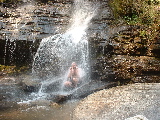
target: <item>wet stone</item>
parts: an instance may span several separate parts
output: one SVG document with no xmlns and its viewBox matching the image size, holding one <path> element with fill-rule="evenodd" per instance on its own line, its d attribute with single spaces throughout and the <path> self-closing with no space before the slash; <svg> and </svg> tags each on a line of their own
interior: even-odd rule
<svg viewBox="0 0 160 120">
<path fill-rule="evenodd" d="M 133 81 L 133 77 L 142 76 L 147 76 L 158 75 L 159 77 L 160 69 L 160 64 L 159 60 L 154 57 L 140 56 L 141 57 L 135 56 L 120 55 L 115 57 L 114 56 L 114 60 L 113 62 L 115 74 L 118 80 L 119 79 L 132 79 Z M 144 80 L 143 78 L 142 80 Z"/>
<path fill-rule="evenodd" d="M 55 108 L 59 108 L 61 106 L 59 104 L 55 102 L 51 102 L 49 106 Z"/>
<path fill-rule="evenodd" d="M 159 120 L 160 116 L 160 111 L 159 107 L 160 103 L 160 84 L 158 83 L 136 83 L 138 84 L 133 84 L 122 86 L 120 86 L 109 89 L 102 90 L 90 95 L 81 101 L 75 109 L 73 115 L 73 119 L 76 120 L 87 120 L 91 119 L 98 120 L 110 120 L 114 119 L 119 120 L 124 120 L 131 117 L 138 115 L 142 115 L 146 117 L 147 119 L 152 120 Z"/>
<path fill-rule="evenodd" d="M 18 104 L 16 102 L 8 101 L 1 101 L 0 104 L 0 111 L 5 111 L 5 110 L 13 108 L 16 109 L 18 108 Z"/>
</svg>

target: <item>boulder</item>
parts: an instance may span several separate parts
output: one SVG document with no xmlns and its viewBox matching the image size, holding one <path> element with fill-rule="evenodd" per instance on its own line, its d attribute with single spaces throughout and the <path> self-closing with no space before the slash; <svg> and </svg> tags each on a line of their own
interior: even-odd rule
<svg viewBox="0 0 160 120">
<path fill-rule="evenodd" d="M 41 85 L 38 81 L 34 80 L 33 79 L 31 75 L 26 76 L 28 75 L 24 76 L 20 78 L 18 78 L 22 80 L 20 84 L 19 85 L 21 89 L 25 92 L 37 92 L 40 88 Z"/>
<path fill-rule="evenodd" d="M 122 86 L 114 87 L 110 89 L 105 89 L 94 93 L 85 98 L 86 99 L 81 100 L 77 107 L 75 109 L 73 113 L 73 119 L 76 120 L 92 120 L 90 119 L 99 120 L 124 120 L 133 116 L 140 115 L 138 114 L 145 116 L 147 119 L 152 120 L 159 120 L 160 116 L 160 108 L 159 110 L 160 102 L 160 83 L 136 83 L 138 84 L 133 84 Z"/>
<path fill-rule="evenodd" d="M 6 84 L 10 85 L 13 84 L 17 84 L 21 82 L 17 79 L 18 78 L 5 76 L 1 78 L 0 79 L 0 84 L 3 84 L 8 85 Z"/>
</svg>

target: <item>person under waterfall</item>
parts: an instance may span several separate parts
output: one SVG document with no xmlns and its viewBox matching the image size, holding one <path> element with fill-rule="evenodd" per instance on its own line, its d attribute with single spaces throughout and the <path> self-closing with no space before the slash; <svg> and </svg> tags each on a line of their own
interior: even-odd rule
<svg viewBox="0 0 160 120">
<path fill-rule="evenodd" d="M 79 68 L 78 68 L 76 63 L 74 61 L 71 65 L 70 69 L 69 67 L 69 72 L 67 77 L 67 81 L 64 83 L 65 87 L 77 87 L 77 86 L 79 83 L 80 77 L 80 73 Z"/>
</svg>

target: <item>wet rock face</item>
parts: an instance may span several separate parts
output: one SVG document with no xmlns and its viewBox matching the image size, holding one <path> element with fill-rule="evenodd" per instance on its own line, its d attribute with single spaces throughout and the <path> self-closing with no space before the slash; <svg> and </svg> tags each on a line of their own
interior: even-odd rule
<svg viewBox="0 0 160 120">
<path fill-rule="evenodd" d="M 146 118 L 149 120 L 159 120 L 159 111 L 160 113 L 159 105 L 160 101 L 159 96 L 160 84 L 158 83 L 145 83 L 147 84 L 141 83 L 137 83 L 139 84 L 132 84 L 124 86 L 113 87 L 113 88 L 100 91 L 90 95 L 80 102 L 75 109 L 73 113 L 73 119 L 76 120 L 86 120 L 90 119 L 99 120 L 127 120 L 131 117 L 137 116 L 135 118 L 139 117 L 137 115 L 141 115 L 140 119 L 141 118 Z M 141 117 L 143 116 L 145 116 L 146 117 Z"/>
<path fill-rule="evenodd" d="M 159 66 L 160 64 L 159 59 L 160 55 L 159 52 L 160 48 L 159 44 L 160 42 L 158 37 L 151 41 L 149 41 L 143 33 L 143 28 L 139 27 L 131 26 L 120 26 L 112 27 L 114 17 L 113 16 L 107 0 L 102 0 L 104 1 L 99 1 L 100 5 L 98 10 L 98 14 L 93 18 L 87 31 L 89 42 L 90 54 L 91 74 L 91 78 L 94 79 L 108 81 L 119 81 L 123 82 L 127 81 L 138 82 L 159 82 L 159 77 L 160 73 Z M 58 33 L 63 33 L 67 29 L 70 22 L 73 4 L 73 0 L 56 0 L 53 2 L 49 2 L 46 4 L 29 4 L 18 7 L 14 9 L 1 7 L 0 20 L 1 18 L 0 27 L 0 46 L 2 49 L 0 52 L 0 64 L 11 65 L 18 65 L 23 64 L 32 66 L 33 57 L 36 52 L 40 42 L 43 38 L 54 35 Z"/>
<path fill-rule="evenodd" d="M 115 72 L 116 79 L 130 80 L 133 82 L 160 82 L 159 76 L 160 74 L 160 63 L 159 54 L 158 54 L 153 51 L 155 51 L 159 48 L 155 47 L 155 48 L 151 46 L 159 46 L 157 39 L 151 41 L 147 39 L 146 38 L 146 37 L 140 35 L 142 31 L 143 30 L 139 27 L 132 27 L 128 29 L 120 32 L 119 33 L 117 36 L 112 39 L 111 39 L 114 44 L 114 48 L 113 53 L 114 51 L 113 62 L 113 68 Z"/>
<path fill-rule="evenodd" d="M 107 43 L 107 40 L 97 39 L 93 39 L 96 41 L 92 41 L 93 48 L 96 48 L 92 56 L 95 55 L 93 58 L 95 57 L 95 61 L 93 66 L 92 69 L 98 78 L 99 79 L 103 80 L 120 81 L 120 83 L 124 84 L 130 82 L 160 82 L 160 63 L 159 54 L 154 51 L 160 50 L 157 46 L 159 46 L 158 38 L 155 39 L 151 41 L 142 35 L 141 36 L 143 29 L 140 27 L 135 27 L 129 26 L 124 29 L 120 29 L 117 33 L 110 37 Z"/>
<path fill-rule="evenodd" d="M 2 6 L 0 11 L 2 15 L 0 17 L 1 20 L 0 25 L 0 45 L 2 49 L 0 53 L 0 64 L 11 65 L 27 64 L 31 64 L 33 57 L 33 56 L 37 50 L 38 47 L 41 40 L 46 37 L 62 32 L 64 32 L 66 26 L 68 25 L 70 17 L 70 10 L 72 7 L 72 2 L 70 1 L 65 1 L 61 2 L 59 1 L 55 1 L 55 3 L 51 2 L 47 4 L 37 5 L 33 3 L 29 4 L 22 5 L 16 8 L 7 8 Z"/>
<path fill-rule="evenodd" d="M 135 27 L 131 26 L 131 27 L 125 30 L 120 31 L 120 32 L 113 37 L 112 36 L 111 40 L 114 45 L 114 53 L 117 55 L 124 55 L 139 56 L 160 57 L 159 54 L 156 53 L 157 50 L 160 50 L 158 34 L 157 37 L 152 40 L 148 38 L 150 37 L 144 34 L 145 33 L 142 27 L 136 26 Z"/>
<path fill-rule="evenodd" d="M 0 44 L 2 50 L 0 53 L 0 64 L 10 65 L 14 64 L 18 65 L 23 64 L 30 65 L 31 67 L 32 63 L 33 57 L 36 52 L 40 42 L 43 38 L 59 33 L 63 33 L 68 27 L 73 5 L 73 0 L 56 0 L 53 2 L 49 2 L 46 4 L 38 5 L 33 4 L 35 3 L 23 5 L 20 7 L 14 8 L 8 8 L 2 7 L 1 10 L 2 14 L 0 19 L 2 20 L 0 25 L 1 29 L 0 34 L 1 39 L 0 42 L 3 44 Z M 98 54 L 104 49 L 101 45 L 96 45 L 98 41 L 102 41 L 99 43 L 105 45 L 108 43 L 106 40 L 109 36 L 106 36 L 108 28 L 108 24 L 112 24 L 113 16 L 110 9 L 108 5 L 108 0 L 99 1 L 100 6 L 99 7 L 98 14 L 93 18 L 87 31 L 88 36 L 92 47 L 91 51 L 95 52 L 96 50 Z M 107 44 L 104 54 L 112 50 L 112 46 L 108 45 Z M 97 70 L 93 69 L 92 73 L 93 77 L 96 76 Z M 92 64 L 93 68 L 97 67 L 98 62 Z M 91 56 L 91 61 L 95 61 L 94 60 L 96 55 Z M 100 78 L 105 80 L 108 76 L 108 75 L 105 77 Z M 110 65 L 108 68 L 105 66 L 106 70 L 110 69 Z M 102 63 L 100 67 L 104 68 L 102 65 L 106 63 Z M 105 70 L 102 74 L 105 74 Z M 98 75 L 99 77 L 99 72 Z"/>
<path fill-rule="evenodd" d="M 114 58 L 114 68 L 117 80 L 118 79 L 130 79 L 135 82 L 160 82 L 159 80 L 160 70 L 160 60 L 155 58 L 156 57 L 140 56 L 141 57 L 135 56 L 131 56 L 119 55 Z"/>
<path fill-rule="evenodd" d="M 30 41 L 17 40 L 13 41 L 7 40 L 8 41 L 2 40 L 0 40 L 0 44 L 2 51 L 0 53 L 0 64 L 7 65 L 15 65 L 21 67 L 19 66 L 27 65 L 31 66 L 32 64 L 33 55 L 34 55 L 36 51 L 39 44 L 39 42 L 32 43 L 34 42 Z"/>
<path fill-rule="evenodd" d="M 0 63 L 2 64 L 9 65 L 14 64 L 18 65 L 22 63 L 23 64 L 27 64 L 32 63 L 33 56 L 36 52 L 39 45 L 42 39 L 59 33 L 63 33 L 69 26 L 73 6 L 74 1 L 72 0 L 54 0 L 53 2 L 49 2 L 46 4 L 38 4 L 32 3 L 21 5 L 20 7 L 12 8 L 7 8 L 2 6 L 0 10 L 2 14 L 0 18 L 1 19 L 0 26 L 0 36 L 1 40 L 0 41 L 3 44 L 0 44 L 2 49 L 0 53 Z M 87 31 L 88 37 L 92 39 L 93 38 L 95 38 L 102 39 L 104 42 L 108 36 L 106 36 L 107 27 L 109 23 L 110 25 L 113 18 L 107 0 L 102 0 L 104 1 L 99 1 L 100 6 L 99 7 L 98 13 L 93 19 L 90 24 L 90 26 Z"/>
</svg>

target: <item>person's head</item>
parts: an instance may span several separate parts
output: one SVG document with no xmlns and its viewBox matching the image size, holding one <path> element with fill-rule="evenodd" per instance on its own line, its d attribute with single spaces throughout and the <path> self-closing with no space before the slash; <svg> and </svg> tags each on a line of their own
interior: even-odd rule
<svg viewBox="0 0 160 120">
<path fill-rule="evenodd" d="M 72 62 L 71 66 L 74 67 L 76 67 L 78 65 L 74 62 Z"/>
</svg>

